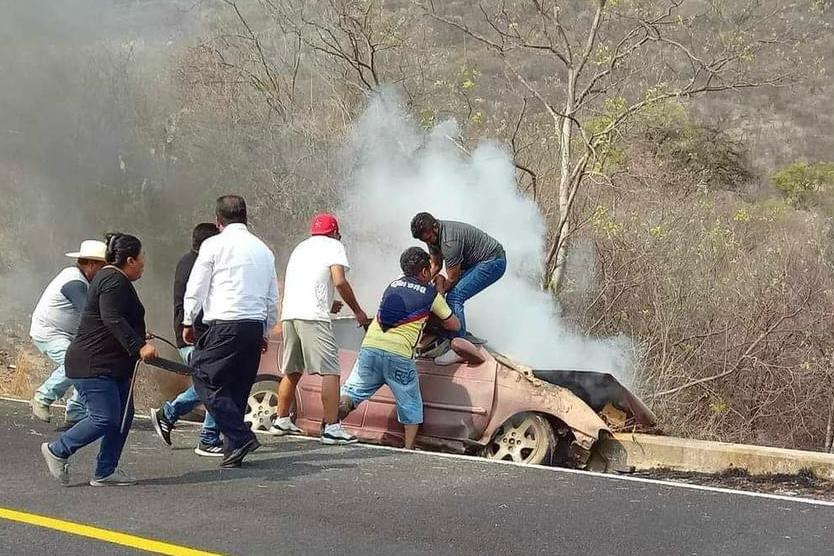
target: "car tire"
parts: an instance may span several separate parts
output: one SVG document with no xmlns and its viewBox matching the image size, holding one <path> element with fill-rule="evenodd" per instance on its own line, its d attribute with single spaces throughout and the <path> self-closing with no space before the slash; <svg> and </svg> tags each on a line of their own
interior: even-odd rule
<svg viewBox="0 0 834 556">
<path fill-rule="evenodd" d="M 481 455 L 488 459 L 501 460 L 533 465 L 540 464 L 550 464 L 556 449 L 557 441 L 553 428 L 547 418 L 542 415 L 530 412 L 526 412 L 515 415 L 503 423 L 496 431 L 489 443 L 483 448 Z"/>
<path fill-rule="evenodd" d="M 251 389 L 246 408 L 244 420 L 252 431 L 256 433 L 267 431 L 271 426 L 277 412 L 278 394 L 277 395 L 278 387 L 280 381 L 276 379 L 264 379 L 256 382 Z"/>
</svg>

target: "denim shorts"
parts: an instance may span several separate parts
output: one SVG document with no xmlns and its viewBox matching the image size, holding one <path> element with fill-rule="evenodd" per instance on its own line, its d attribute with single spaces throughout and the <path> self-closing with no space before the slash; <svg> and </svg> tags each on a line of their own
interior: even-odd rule
<svg viewBox="0 0 834 556">
<path fill-rule="evenodd" d="M 423 407 L 416 368 L 413 360 L 393 353 L 374 348 L 363 347 L 359 351 L 356 362 L 348 379 L 341 389 L 341 394 L 350 397 L 355 405 L 370 398 L 384 385 L 388 385 L 392 392 L 396 402 L 398 421 L 404 425 L 421 424 L 423 420 Z"/>
</svg>

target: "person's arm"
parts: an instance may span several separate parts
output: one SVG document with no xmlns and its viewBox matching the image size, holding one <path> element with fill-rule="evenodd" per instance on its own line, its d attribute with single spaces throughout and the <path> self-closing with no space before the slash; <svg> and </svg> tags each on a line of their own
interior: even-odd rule
<svg viewBox="0 0 834 556">
<path fill-rule="evenodd" d="M 279 294 L 276 274 L 273 259 L 273 262 L 269 287 L 267 294 L 267 318 L 264 333 L 264 338 L 268 340 L 270 333 L 277 322 L 278 318 L 278 304 Z"/>
<path fill-rule="evenodd" d="M 430 311 L 441 320 L 441 326 L 446 330 L 454 332 L 459 331 L 461 326 L 459 319 L 455 316 L 442 295 L 437 295 L 435 298 Z"/>
<path fill-rule="evenodd" d="M 175 270 L 173 288 L 173 299 L 174 317 L 175 333 L 183 323 L 184 313 L 184 298 L 188 277 L 187 263 L 185 259 L 181 259 L 177 265 Z"/>
<path fill-rule="evenodd" d="M 88 287 L 86 283 L 80 280 L 71 280 L 62 286 L 61 291 L 62 295 L 72 304 L 73 308 L 77 313 L 81 314 L 85 306 Z"/>
<path fill-rule="evenodd" d="M 128 289 L 128 285 L 114 275 L 110 280 L 102 281 L 99 293 L 99 311 L 103 324 L 122 346 L 129 355 L 138 357 L 147 340 L 135 330 L 128 322 L 125 315 L 130 309 L 133 296 Z"/>
<path fill-rule="evenodd" d="M 209 293 L 211 278 L 214 266 L 214 257 L 207 241 L 202 246 L 189 276 L 183 300 L 183 308 L 184 314 L 182 323 L 184 327 L 183 332 L 183 338 L 186 343 L 193 344 L 194 338 L 193 323 L 202 310 Z"/>
<path fill-rule="evenodd" d="M 353 312 L 358 323 L 363 326 L 367 326 L 371 321 L 359 305 L 351 286 L 347 280 L 343 265 L 330 265 L 331 278 L 336 289 L 343 300 Z"/>
<path fill-rule="evenodd" d="M 449 291 L 460 278 L 461 270 L 460 265 L 451 266 L 447 265 L 446 268 L 446 276 L 445 278 L 441 275 L 435 284 L 439 292 L 444 294 Z"/>
</svg>

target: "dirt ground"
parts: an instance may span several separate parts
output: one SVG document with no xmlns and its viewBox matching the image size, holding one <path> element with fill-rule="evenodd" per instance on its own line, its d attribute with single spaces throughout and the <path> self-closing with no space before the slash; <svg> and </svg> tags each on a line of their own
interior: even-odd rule
<svg viewBox="0 0 834 556">
<path fill-rule="evenodd" d="M 665 470 L 654 470 L 643 472 L 635 472 L 634 476 L 673 481 L 699 485 L 790 496 L 834 501 L 834 482 L 818 478 L 810 472 L 806 472 L 795 475 L 778 475 L 752 476 L 742 470 L 729 470 L 720 474 L 704 474 Z"/>
<path fill-rule="evenodd" d="M 27 400 L 31 398 L 35 390 L 54 368 L 54 364 L 47 358 L 38 352 L 27 336 L 20 330 L 4 325 L 0 331 L 0 396 L 10 397 Z M 188 386 L 189 382 L 188 377 L 180 376 L 142 366 L 140 368 L 136 392 L 136 405 L 139 410 L 157 406 L 160 402 L 173 396 Z M 176 360 L 176 354 L 171 350 L 166 350 L 162 355 Z"/>
</svg>

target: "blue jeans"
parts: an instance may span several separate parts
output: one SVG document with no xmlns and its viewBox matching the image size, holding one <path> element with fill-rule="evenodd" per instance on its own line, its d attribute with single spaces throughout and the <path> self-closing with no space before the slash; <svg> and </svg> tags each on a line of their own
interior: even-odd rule
<svg viewBox="0 0 834 556">
<path fill-rule="evenodd" d="M 464 302 L 479 293 L 502 277 L 506 269 L 506 259 L 504 257 L 480 263 L 466 270 L 446 295 L 446 300 L 453 313 L 460 321 L 460 330 L 454 336 L 463 337 L 466 333 L 466 326 L 464 310 Z"/>
<path fill-rule="evenodd" d="M 341 395 L 350 397 L 354 406 L 372 397 L 381 386 L 388 385 L 394 395 L 399 423 L 407 425 L 423 423 L 423 406 L 417 373 L 414 361 L 400 355 L 375 348 L 361 347 L 356 362 L 348 379 L 341 389 Z"/>
<path fill-rule="evenodd" d="M 124 432 L 121 431 L 122 418 L 130 386 L 130 378 L 116 378 L 102 376 L 93 378 L 72 379 L 72 383 L 78 392 L 88 411 L 87 415 L 70 429 L 61 434 L 57 440 L 49 445 L 50 451 L 57 457 L 68 458 L 81 448 L 90 444 L 101 438 L 95 474 L 95 478 L 100 479 L 108 476 L 116 470 L 133 418 L 133 400 L 131 399 L 127 409 L 128 413 Z"/>
<path fill-rule="evenodd" d="M 201 403 L 201 401 L 193 385 L 181 393 L 171 402 L 165 402 L 162 408 L 165 418 L 172 423 L 174 423 Z M 205 416 L 200 435 L 200 442 L 209 445 L 222 445 L 219 429 L 210 413 L 206 411 Z M 179 349 L 180 356 L 186 364 L 188 363 L 194 348 L 193 346 L 187 346 Z"/>
<path fill-rule="evenodd" d="M 39 386 L 34 395 L 34 399 L 44 405 L 49 406 L 58 399 L 63 397 L 72 384 L 71 380 L 65 376 L 64 360 L 66 352 L 70 344 L 70 340 L 65 338 L 58 338 L 48 341 L 32 340 L 41 353 L 47 356 L 58 366 L 44 382 Z M 66 421 L 71 422 L 77 422 L 84 418 L 87 413 L 85 406 L 81 401 L 77 389 L 66 403 Z"/>
</svg>

